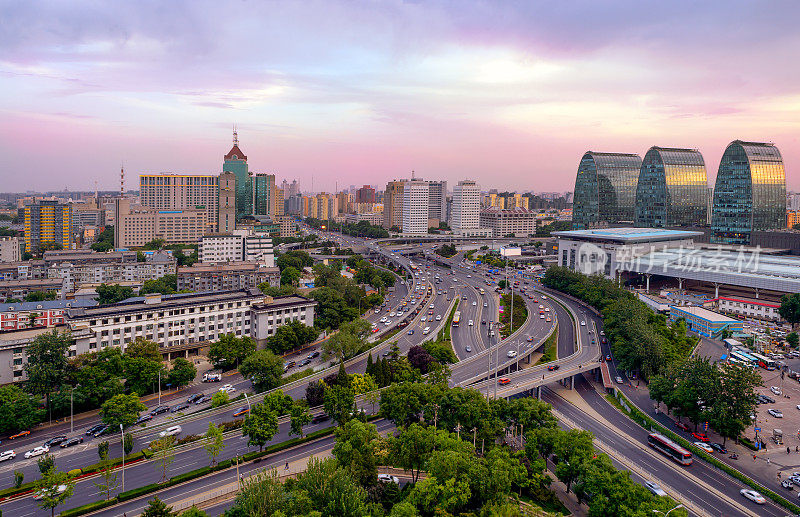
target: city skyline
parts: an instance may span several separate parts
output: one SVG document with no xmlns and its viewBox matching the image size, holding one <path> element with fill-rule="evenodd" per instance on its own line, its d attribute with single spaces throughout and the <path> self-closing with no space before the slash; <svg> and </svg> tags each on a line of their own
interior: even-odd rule
<svg viewBox="0 0 800 517">
<path fill-rule="evenodd" d="M 793 61 L 800 43 L 792 25 L 800 6 L 787 2 L 763 6 L 742 2 L 717 6 L 676 7 L 654 18 L 648 7 L 632 1 L 599 6 L 585 1 L 554 9 L 523 3 L 495 7 L 484 3 L 452 4 L 446 2 L 351 4 L 324 2 L 259 5 L 240 3 L 182 3 L 99 7 L 94 4 L 33 3 L 2 9 L 9 26 L 0 39 L 2 90 L 0 97 L 0 166 L 6 190 L 30 190 L 32 176 L 40 190 L 118 188 L 118 167 L 124 162 L 129 177 L 165 171 L 197 174 L 221 172 L 233 124 L 238 125 L 242 147 L 254 172 L 276 174 L 279 180 L 296 178 L 307 190 L 330 191 L 341 185 L 381 184 L 416 173 L 418 177 L 452 182 L 471 177 L 488 190 L 572 191 L 576 164 L 585 151 L 644 154 L 650 146 L 696 148 L 705 156 L 709 185 L 713 185 L 725 145 L 734 139 L 773 142 L 783 151 L 789 190 L 800 188 L 794 166 L 800 164 L 798 71 Z M 749 73 L 741 64 L 759 62 L 758 73 Z"/>
</svg>

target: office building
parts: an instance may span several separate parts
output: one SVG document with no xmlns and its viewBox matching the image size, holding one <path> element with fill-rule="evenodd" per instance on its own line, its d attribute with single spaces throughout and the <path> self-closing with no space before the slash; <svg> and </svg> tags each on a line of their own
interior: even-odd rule
<svg viewBox="0 0 800 517">
<path fill-rule="evenodd" d="M 273 218 L 279 218 L 285 215 L 285 190 L 276 188 L 275 191 L 274 205 L 273 214 Z"/>
<path fill-rule="evenodd" d="M 355 199 L 355 203 L 376 203 L 375 189 L 368 185 L 364 185 L 356 191 Z"/>
<path fill-rule="evenodd" d="M 126 248 L 139 247 L 155 239 L 162 239 L 168 244 L 195 244 L 207 229 L 207 214 L 205 209 L 161 210 L 132 206 L 129 198 L 117 198 L 115 205 L 115 218 L 117 222 L 114 227 L 116 248 Z"/>
<path fill-rule="evenodd" d="M 70 205 L 54 200 L 39 200 L 24 208 L 24 236 L 26 252 L 35 253 L 41 251 L 42 246 L 56 245 L 64 249 L 70 249 L 73 243 L 72 228 L 72 213 Z"/>
<path fill-rule="evenodd" d="M 481 208 L 479 227 L 488 229 L 492 231 L 491 236 L 496 238 L 511 235 L 518 237 L 525 237 L 535 235 L 536 229 L 536 213 L 527 209 L 523 208 L 500 209 L 496 207 Z"/>
<path fill-rule="evenodd" d="M 410 180 L 403 183 L 403 205 L 401 230 L 404 235 L 423 235 L 428 233 L 428 208 L 429 204 L 428 195 L 428 183 L 422 180 Z"/>
<path fill-rule="evenodd" d="M 213 231 L 217 222 L 219 207 L 219 176 L 215 175 L 163 173 L 159 174 L 140 174 L 140 203 L 143 207 L 161 210 L 205 209 L 206 213 L 207 230 Z"/>
<path fill-rule="evenodd" d="M 20 239 L 17 237 L 0 237 L 0 263 L 17 262 L 21 260 L 21 256 Z"/>
<path fill-rule="evenodd" d="M 707 220 L 707 196 L 708 188 L 705 164 L 701 153 L 697 150 L 671 148 L 651 147 L 643 159 L 637 184 L 635 214 L 635 226 L 651 228 L 698 225 Z"/>
<path fill-rule="evenodd" d="M 102 228 L 106 225 L 105 216 L 105 210 L 97 208 L 85 207 L 81 207 L 74 205 L 72 207 L 72 219 L 73 227 L 78 228 L 82 228 L 93 227 Z"/>
<path fill-rule="evenodd" d="M 256 233 L 253 228 L 239 229 L 229 234 L 213 234 L 201 236 L 198 247 L 198 261 L 204 264 L 216 264 L 246 261 L 255 261 L 263 265 L 270 267 L 274 266 L 274 251 L 272 241 L 268 234 Z"/>
<path fill-rule="evenodd" d="M 277 288 L 280 284 L 280 270 L 276 267 L 269 267 L 256 262 L 234 262 L 225 264 L 196 264 L 190 267 L 180 267 L 177 271 L 177 289 L 198 292 L 215 292 L 229 290 L 254 288 L 263 282 Z"/>
<path fill-rule="evenodd" d="M 348 214 L 345 217 L 345 224 L 358 224 L 359 222 L 366 221 L 372 225 L 377 226 L 382 225 L 383 219 L 383 212 L 356 212 L 358 213 Z"/>
<path fill-rule="evenodd" d="M 800 224 L 800 211 L 787 211 L 786 216 L 786 229 L 793 229 L 795 225 Z"/>
<path fill-rule="evenodd" d="M 429 189 L 429 206 L 428 210 L 429 214 L 429 218 L 433 223 L 435 219 L 436 225 L 442 222 L 446 222 L 447 181 L 428 181 Z"/>
<path fill-rule="evenodd" d="M 403 212 L 403 191 L 405 180 L 394 180 L 387 183 L 387 186 L 384 192 L 384 212 L 383 227 L 387 229 L 394 227 L 400 228 L 402 224 Z"/>
<path fill-rule="evenodd" d="M 637 185 L 642 163 L 641 159 L 637 154 L 603 153 L 589 151 L 584 154 L 580 162 L 576 178 L 573 211 L 573 229 L 578 230 L 613 226 L 623 222 L 630 222 L 634 221 Z"/>
<path fill-rule="evenodd" d="M 218 202 L 218 215 L 216 219 L 217 223 L 216 231 L 222 233 L 229 233 L 235 229 L 236 217 L 236 176 L 231 172 L 224 172 L 219 175 L 218 182 L 219 189 L 218 192 L 219 197 Z"/>
<path fill-rule="evenodd" d="M 751 234 L 755 231 L 785 228 L 786 220 L 786 197 L 785 172 L 781 153 L 774 144 L 747 142 L 736 140 L 728 145 L 721 160 L 716 180 L 712 209 L 712 242 L 731 244 L 751 244 Z"/>
<path fill-rule="evenodd" d="M 233 146 L 229 152 L 224 156 L 223 171 L 233 173 L 235 177 L 236 198 L 235 202 L 236 220 L 240 219 L 244 215 L 253 214 L 253 194 L 252 177 L 248 167 L 247 158 L 239 147 L 238 134 L 235 130 L 233 133 Z"/>
<path fill-rule="evenodd" d="M 469 180 L 462 180 L 457 183 L 453 190 L 453 196 L 451 220 L 450 226 L 455 234 L 462 235 L 468 230 L 477 230 L 480 226 L 480 187 L 475 181 Z"/>
<path fill-rule="evenodd" d="M 274 217 L 276 191 L 275 182 L 275 174 L 269 174 L 259 173 L 252 177 L 254 197 L 253 202 L 254 210 L 253 214 Z"/>
</svg>

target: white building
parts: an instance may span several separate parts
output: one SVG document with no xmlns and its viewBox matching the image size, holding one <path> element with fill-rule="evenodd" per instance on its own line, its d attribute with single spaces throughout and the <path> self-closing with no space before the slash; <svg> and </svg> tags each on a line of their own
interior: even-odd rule
<svg viewBox="0 0 800 517">
<path fill-rule="evenodd" d="M 523 208 L 501 209 L 498 207 L 488 207 L 481 210 L 480 215 L 480 227 L 492 230 L 492 235 L 497 238 L 512 234 L 517 237 L 526 237 L 535 235 L 536 227 L 536 213 L 530 210 Z"/>
<path fill-rule="evenodd" d="M 778 312 L 780 307 L 780 303 L 772 303 L 766 300 L 757 299 L 751 298 L 720 296 L 717 300 L 719 310 L 724 313 L 755 319 L 777 321 L 783 320 Z"/>
<path fill-rule="evenodd" d="M 461 230 L 470 230 L 479 228 L 480 220 L 480 188 L 476 182 L 471 180 L 461 180 L 454 188 L 453 193 L 451 213 L 451 227 L 456 234 L 461 234 Z"/>
<path fill-rule="evenodd" d="M 447 181 L 428 181 L 429 189 L 429 202 L 428 215 L 431 220 L 436 220 L 440 222 L 446 222 Z"/>
<path fill-rule="evenodd" d="M 428 227 L 429 187 L 427 182 L 422 180 L 410 180 L 403 183 L 403 191 L 402 224 L 402 234 L 407 235 L 424 235 L 428 233 Z"/>
<path fill-rule="evenodd" d="M 250 230 L 235 230 L 230 234 L 212 234 L 201 236 L 198 247 L 198 261 L 208 264 L 247 261 L 256 261 L 269 267 L 274 267 L 274 251 L 271 236 L 255 233 Z"/>
<path fill-rule="evenodd" d="M 274 267 L 274 252 L 272 240 L 268 235 L 256 234 L 245 236 L 244 240 L 243 257 L 245 261 L 256 261 L 269 267 Z"/>
<path fill-rule="evenodd" d="M 0 237 L 0 263 L 13 262 L 17 262 L 21 260 L 21 256 L 20 241 L 18 237 Z"/>
</svg>

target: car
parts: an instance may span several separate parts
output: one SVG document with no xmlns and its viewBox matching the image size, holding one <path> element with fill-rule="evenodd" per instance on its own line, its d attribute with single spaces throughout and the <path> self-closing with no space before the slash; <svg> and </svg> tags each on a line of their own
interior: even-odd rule
<svg viewBox="0 0 800 517">
<path fill-rule="evenodd" d="M 757 504 L 766 504 L 766 498 L 758 492 L 754 490 L 750 489 L 741 489 L 740 492 L 741 495 Z"/>
<path fill-rule="evenodd" d="M 299 363 L 299 367 L 303 367 L 311 363 L 311 360 L 307 358 L 305 358 Z"/>
<path fill-rule="evenodd" d="M 380 330 L 376 327 L 373 327 L 371 330 L 372 333 L 376 333 Z"/>
<path fill-rule="evenodd" d="M 582 321 L 580 322 L 581 326 L 585 326 L 586 325 L 585 321 Z"/>
<path fill-rule="evenodd" d="M 46 441 L 45 441 L 43 445 L 49 448 L 53 446 L 57 445 L 67 440 L 67 436 L 61 435 L 52 438 Z"/>
<path fill-rule="evenodd" d="M 486 325 L 486 320 L 482 320 L 481 323 L 481 325 Z"/>
<path fill-rule="evenodd" d="M 546 322 L 550 322 L 552 321 L 550 317 L 547 317 L 546 320 Z"/>
<path fill-rule="evenodd" d="M 791 490 L 793 490 L 794 482 L 790 479 L 786 479 L 781 482 L 781 486 L 786 489 Z"/>
<path fill-rule="evenodd" d="M 507 353 L 507 357 L 509 358 L 513 358 L 517 356 L 517 352 L 513 350 L 509 350 Z"/>
<path fill-rule="evenodd" d="M 473 320 L 469 320 L 468 322 L 468 326 L 473 326 L 474 324 Z"/>
<path fill-rule="evenodd" d="M 652 481 L 645 481 L 645 485 L 653 494 L 657 496 L 661 496 L 665 497 L 667 494 L 658 484 Z"/>
<path fill-rule="evenodd" d="M 676 427 L 684 431 L 689 432 L 690 429 L 688 425 L 682 422 L 679 421 L 675 423 Z"/>
<path fill-rule="evenodd" d="M 10 460 L 16 457 L 16 453 L 12 450 L 8 450 L 1 453 L 0 454 L 0 462 Z"/>
<path fill-rule="evenodd" d="M 390 312 L 389 317 L 394 317 L 396 316 L 396 312 L 395 311 L 391 311 L 393 312 Z"/>
<path fill-rule="evenodd" d="M 610 354 L 607 354 L 605 357 L 605 361 L 607 362 L 611 362 L 612 360 L 612 358 Z"/>
<path fill-rule="evenodd" d="M 442 317 L 441 315 L 436 315 L 436 316 L 435 320 L 437 321 L 441 321 Z"/>
<path fill-rule="evenodd" d="M 710 443 L 710 445 L 715 451 L 720 453 L 723 454 L 727 454 L 728 450 L 727 449 L 723 444 L 715 442 L 716 443 Z"/>
<path fill-rule="evenodd" d="M 400 485 L 399 484 L 399 478 L 395 476 L 387 474 L 378 474 L 378 481 L 382 483 L 392 483 Z"/>
<path fill-rule="evenodd" d="M 190 407 L 189 404 L 185 403 L 180 403 L 171 407 L 170 410 L 172 413 L 176 413 L 180 411 L 184 410 Z"/>
<path fill-rule="evenodd" d="M 765 403 L 768 403 L 773 404 L 776 402 L 775 399 L 765 395 L 760 395 L 761 399 L 765 401 Z"/>
<path fill-rule="evenodd" d="M 67 489 L 67 485 L 63 484 L 61 485 L 55 486 L 45 489 L 41 489 L 33 494 L 33 500 L 39 500 L 43 499 L 46 495 L 51 497 L 60 494 L 64 493 Z"/>
<path fill-rule="evenodd" d="M 38 446 L 24 453 L 24 457 L 27 459 L 45 454 L 49 452 L 49 447 L 45 446 Z"/>
<path fill-rule="evenodd" d="M 697 440 L 701 441 L 701 442 L 705 443 L 709 442 L 709 438 L 708 437 L 705 433 L 701 432 L 692 432 L 691 435 L 693 437 Z"/>
<path fill-rule="evenodd" d="M 204 396 L 204 394 L 202 393 L 196 393 L 190 396 L 189 396 L 186 402 L 190 404 L 195 402 L 200 398 Z"/>
<path fill-rule="evenodd" d="M 386 322 L 388 318 L 385 316 L 383 316 L 379 321 L 382 323 Z"/>
<path fill-rule="evenodd" d="M 409 335 L 413 335 L 414 333 L 414 329 L 410 329 L 407 334 Z"/>
<path fill-rule="evenodd" d="M 66 440 L 60 444 L 60 448 L 65 448 L 80 444 L 84 441 L 83 437 L 79 436 L 75 436 Z"/>
<path fill-rule="evenodd" d="M 472 303 L 472 306 L 476 306 L 477 304 L 476 300 L 475 302 L 474 300 Z"/>
<path fill-rule="evenodd" d="M 28 430 L 24 430 L 26 431 L 21 431 L 13 435 L 9 436 L 8 440 L 9 439 L 12 440 L 18 438 L 30 435 L 30 431 Z"/>
<path fill-rule="evenodd" d="M 209 401 L 211 400 L 210 397 L 206 396 L 207 395 L 202 395 L 202 396 L 196 399 L 194 403 L 198 405 Z"/>
<path fill-rule="evenodd" d="M 163 431 L 159 433 L 160 438 L 161 437 L 174 436 L 181 433 L 183 428 L 179 425 L 175 425 L 167 428 Z"/>
<path fill-rule="evenodd" d="M 244 415 L 250 412 L 250 408 L 248 407 L 242 407 L 231 415 L 235 417 Z"/>
<path fill-rule="evenodd" d="M 221 387 L 220 387 L 218 391 L 222 392 L 231 393 L 235 391 L 237 389 L 230 384 L 226 384 Z"/>
<path fill-rule="evenodd" d="M 329 420 L 330 419 L 329 415 L 328 415 L 324 413 L 320 413 L 320 414 L 314 416 L 311 421 L 312 424 L 316 424 L 324 422 Z"/>
<path fill-rule="evenodd" d="M 548 371 L 554 371 L 558 370 L 560 366 L 558 364 L 548 365 Z"/>
<path fill-rule="evenodd" d="M 498 379 L 498 384 L 503 385 L 509 384 L 510 382 L 511 381 L 507 378 L 503 377 Z"/>
<path fill-rule="evenodd" d="M 544 314 L 540 314 L 540 319 L 545 319 L 545 315 Z"/>
<path fill-rule="evenodd" d="M 111 432 L 111 426 L 109 425 L 104 425 L 92 434 L 94 435 L 92 436 L 97 437 L 102 436 Z"/>
<path fill-rule="evenodd" d="M 486 302 L 484 302 L 483 305 L 483 307 L 488 307 L 488 303 Z"/>
<path fill-rule="evenodd" d="M 782 389 L 776 386 L 772 386 L 770 389 L 770 391 L 774 394 L 778 396 L 782 395 Z"/>
<path fill-rule="evenodd" d="M 94 435 L 94 433 L 106 426 L 104 425 L 106 424 L 97 424 L 88 429 L 85 433 L 85 435 Z"/>
<path fill-rule="evenodd" d="M 380 308 L 376 308 L 374 312 L 376 313 L 374 314 L 379 314 L 380 312 Z"/>
<path fill-rule="evenodd" d="M 142 415 L 135 421 L 133 425 L 136 425 L 144 423 L 153 419 L 153 415 L 151 414 L 145 414 L 143 415 Z"/>
<path fill-rule="evenodd" d="M 471 353 L 472 351 L 471 346 L 467 345 L 465 348 L 465 350 L 467 353 Z"/>
<path fill-rule="evenodd" d="M 701 441 L 696 441 L 692 444 L 706 452 L 710 453 L 714 453 L 714 449 L 708 444 Z"/>
<path fill-rule="evenodd" d="M 163 413 L 169 412 L 170 408 L 169 406 L 161 405 L 162 406 L 158 406 L 151 411 L 149 415 L 156 416 Z"/>
<path fill-rule="evenodd" d="M 284 366 L 286 370 L 293 367 L 296 366 L 296 362 L 293 360 L 286 362 Z"/>
<path fill-rule="evenodd" d="M 769 408 L 767 412 L 772 416 L 776 418 L 783 418 L 783 415 L 781 410 Z"/>
</svg>

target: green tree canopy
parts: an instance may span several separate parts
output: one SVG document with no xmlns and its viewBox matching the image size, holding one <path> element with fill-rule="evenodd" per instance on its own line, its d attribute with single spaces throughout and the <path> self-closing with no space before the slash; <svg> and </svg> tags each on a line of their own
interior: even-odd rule
<svg viewBox="0 0 800 517">
<path fill-rule="evenodd" d="M 242 427 L 242 435 L 248 437 L 248 445 L 255 445 L 259 446 L 259 450 L 263 450 L 264 445 L 271 440 L 278 430 L 278 422 L 276 413 L 263 403 L 254 405 L 245 420 Z"/>
<path fill-rule="evenodd" d="M 256 391 L 260 392 L 269 390 L 280 386 L 282 381 L 283 367 L 282 359 L 268 350 L 258 350 L 248 356 L 241 365 L 239 370 L 243 377 L 251 380 Z"/>
<path fill-rule="evenodd" d="M 135 394 L 128 395 L 119 393 L 101 405 L 100 413 L 102 421 L 116 429 L 120 424 L 125 428 L 131 426 L 138 418 L 140 412 L 145 410 L 146 406 L 140 402 L 139 397 Z"/>
<path fill-rule="evenodd" d="M 236 368 L 249 356 L 256 350 L 256 344 L 250 337 L 246 336 L 239 338 L 234 333 L 230 333 L 219 336 L 218 340 L 211 344 L 208 356 L 215 368 L 229 369 Z"/>
<path fill-rule="evenodd" d="M 100 305 L 114 304 L 134 296 L 132 287 L 127 286 L 122 286 L 118 284 L 108 284 L 102 283 L 96 288 L 97 296 L 98 294 L 97 300 Z"/>
</svg>

